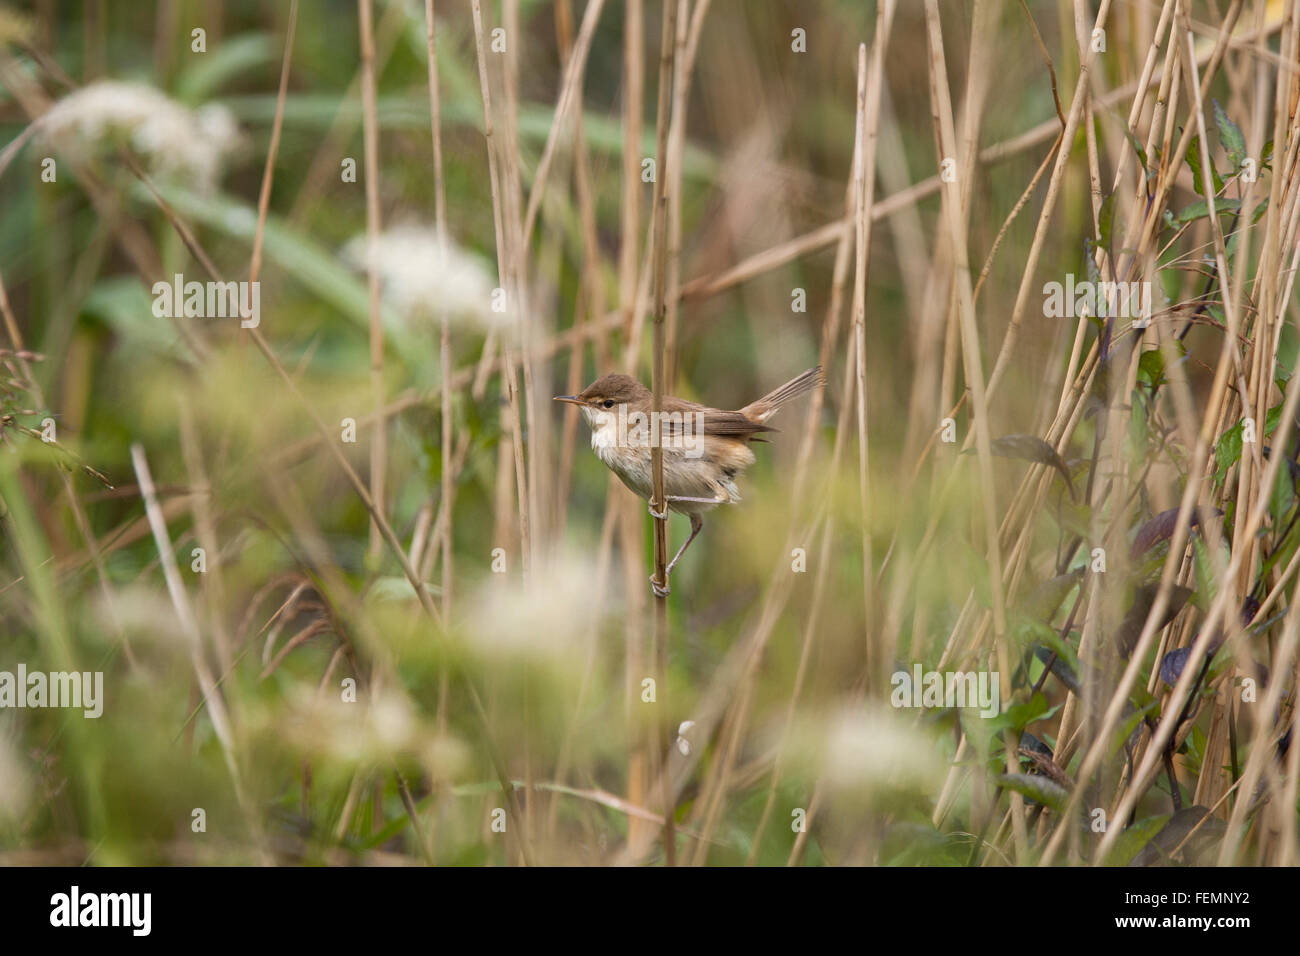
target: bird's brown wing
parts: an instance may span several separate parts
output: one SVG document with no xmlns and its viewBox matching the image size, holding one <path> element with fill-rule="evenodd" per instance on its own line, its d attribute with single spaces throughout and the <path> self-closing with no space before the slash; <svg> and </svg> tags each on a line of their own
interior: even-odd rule
<svg viewBox="0 0 1300 956">
<path fill-rule="evenodd" d="M 774 427 L 753 421 L 737 411 L 724 411 L 706 414 L 704 432 L 707 435 L 746 437 L 761 432 L 777 431 Z"/>
<path fill-rule="evenodd" d="M 748 437 L 760 432 L 777 431 L 773 427 L 765 425 L 750 418 L 738 411 L 729 411 L 714 409 L 692 402 L 676 399 L 665 403 L 665 412 L 682 412 L 682 419 L 666 419 L 663 424 L 663 432 L 667 436 L 680 434 L 684 426 L 691 429 L 696 428 L 696 414 L 704 414 L 703 434 L 739 438 Z"/>
</svg>

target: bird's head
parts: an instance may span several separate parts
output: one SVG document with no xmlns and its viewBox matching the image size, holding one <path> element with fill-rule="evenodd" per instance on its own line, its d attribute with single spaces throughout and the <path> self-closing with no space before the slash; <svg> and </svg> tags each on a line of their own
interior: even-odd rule
<svg viewBox="0 0 1300 956">
<path fill-rule="evenodd" d="M 617 406 L 626 404 L 635 408 L 648 403 L 651 396 L 650 391 L 633 377 L 619 373 L 611 373 L 601 377 L 577 395 L 556 396 L 553 400 L 576 405 L 581 409 L 589 424 L 595 425 L 604 414 L 616 414 Z"/>
</svg>

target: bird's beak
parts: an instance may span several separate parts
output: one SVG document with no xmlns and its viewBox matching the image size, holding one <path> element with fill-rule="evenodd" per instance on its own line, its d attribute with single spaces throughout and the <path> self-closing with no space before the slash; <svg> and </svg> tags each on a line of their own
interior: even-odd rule
<svg viewBox="0 0 1300 956">
<path fill-rule="evenodd" d="M 568 395 L 564 395 L 560 396 L 554 396 L 553 401 L 563 402 L 580 406 L 585 404 L 578 396 Z"/>
</svg>

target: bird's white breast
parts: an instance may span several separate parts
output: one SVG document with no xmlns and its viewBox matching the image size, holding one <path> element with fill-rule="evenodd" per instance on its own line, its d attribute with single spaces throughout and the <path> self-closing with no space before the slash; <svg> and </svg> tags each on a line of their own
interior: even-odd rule
<svg viewBox="0 0 1300 956">
<path fill-rule="evenodd" d="M 627 436 L 619 434 L 619 418 L 615 411 L 583 407 L 582 412 L 592 430 L 591 447 L 600 460 L 616 474 L 628 488 L 646 501 L 653 495 L 652 454 L 648 445 L 628 441 Z M 669 446 L 663 450 L 665 485 L 668 493 L 701 499 L 713 499 L 721 493 L 724 500 L 739 501 L 740 496 L 732 475 L 724 474 L 708 453 L 698 456 L 687 455 L 683 449 Z M 670 502 L 670 509 L 680 513 L 703 512 L 715 506 L 713 502 L 692 501 L 688 502 Z M 748 448 L 741 446 L 738 452 L 732 452 L 740 460 L 736 462 L 741 468 L 753 462 L 754 456 Z"/>
</svg>

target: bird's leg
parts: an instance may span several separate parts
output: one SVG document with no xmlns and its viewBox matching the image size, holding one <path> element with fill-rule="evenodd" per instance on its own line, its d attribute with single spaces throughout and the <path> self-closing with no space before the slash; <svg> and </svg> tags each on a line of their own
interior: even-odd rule
<svg viewBox="0 0 1300 956">
<path fill-rule="evenodd" d="M 703 520 L 699 515 L 691 513 L 689 516 L 691 524 L 691 533 L 673 558 L 666 567 L 665 574 L 670 575 L 676 564 L 688 547 L 699 533 L 703 526 Z"/>
<path fill-rule="evenodd" d="M 710 504 L 719 504 L 726 503 L 730 497 L 721 491 L 717 496 L 709 498 L 699 497 L 668 495 L 664 496 L 667 502 L 690 502 Z M 667 519 L 667 507 L 663 513 L 654 511 L 652 500 L 648 505 L 648 511 L 651 517 L 658 519 Z"/>
<path fill-rule="evenodd" d="M 710 498 L 684 496 L 666 495 L 666 499 L 670 502 L 693 502 L 713 504 L 719 504 L 726 503 L 730 498 L 724 494 L 720 494 Z"/>
<path fill-rule="evenodd" d="M 691 533 L 668 565 L 665 570 L 665 580 L 671 573 L 673 568 L 703 527 L 703 520 L 698 514 L 688 513 L 692 528 Z M 724 492 L 720 491 L 718 495 L 712 498 L 664 495 L 668 502 L 695 502 L 709 504 L 719 504 L 724 503 L 730 499 Z M 663 588 L 658 584 L 653 574 L 650 579 L 653 593 L 659 597 L 665 597 L 671 592 L 666 579 Z M 664 515 L 658 515 L 651 506 L 650 514 L 657 518 L 666 516 L 666 508 Z"/>
</svg>

